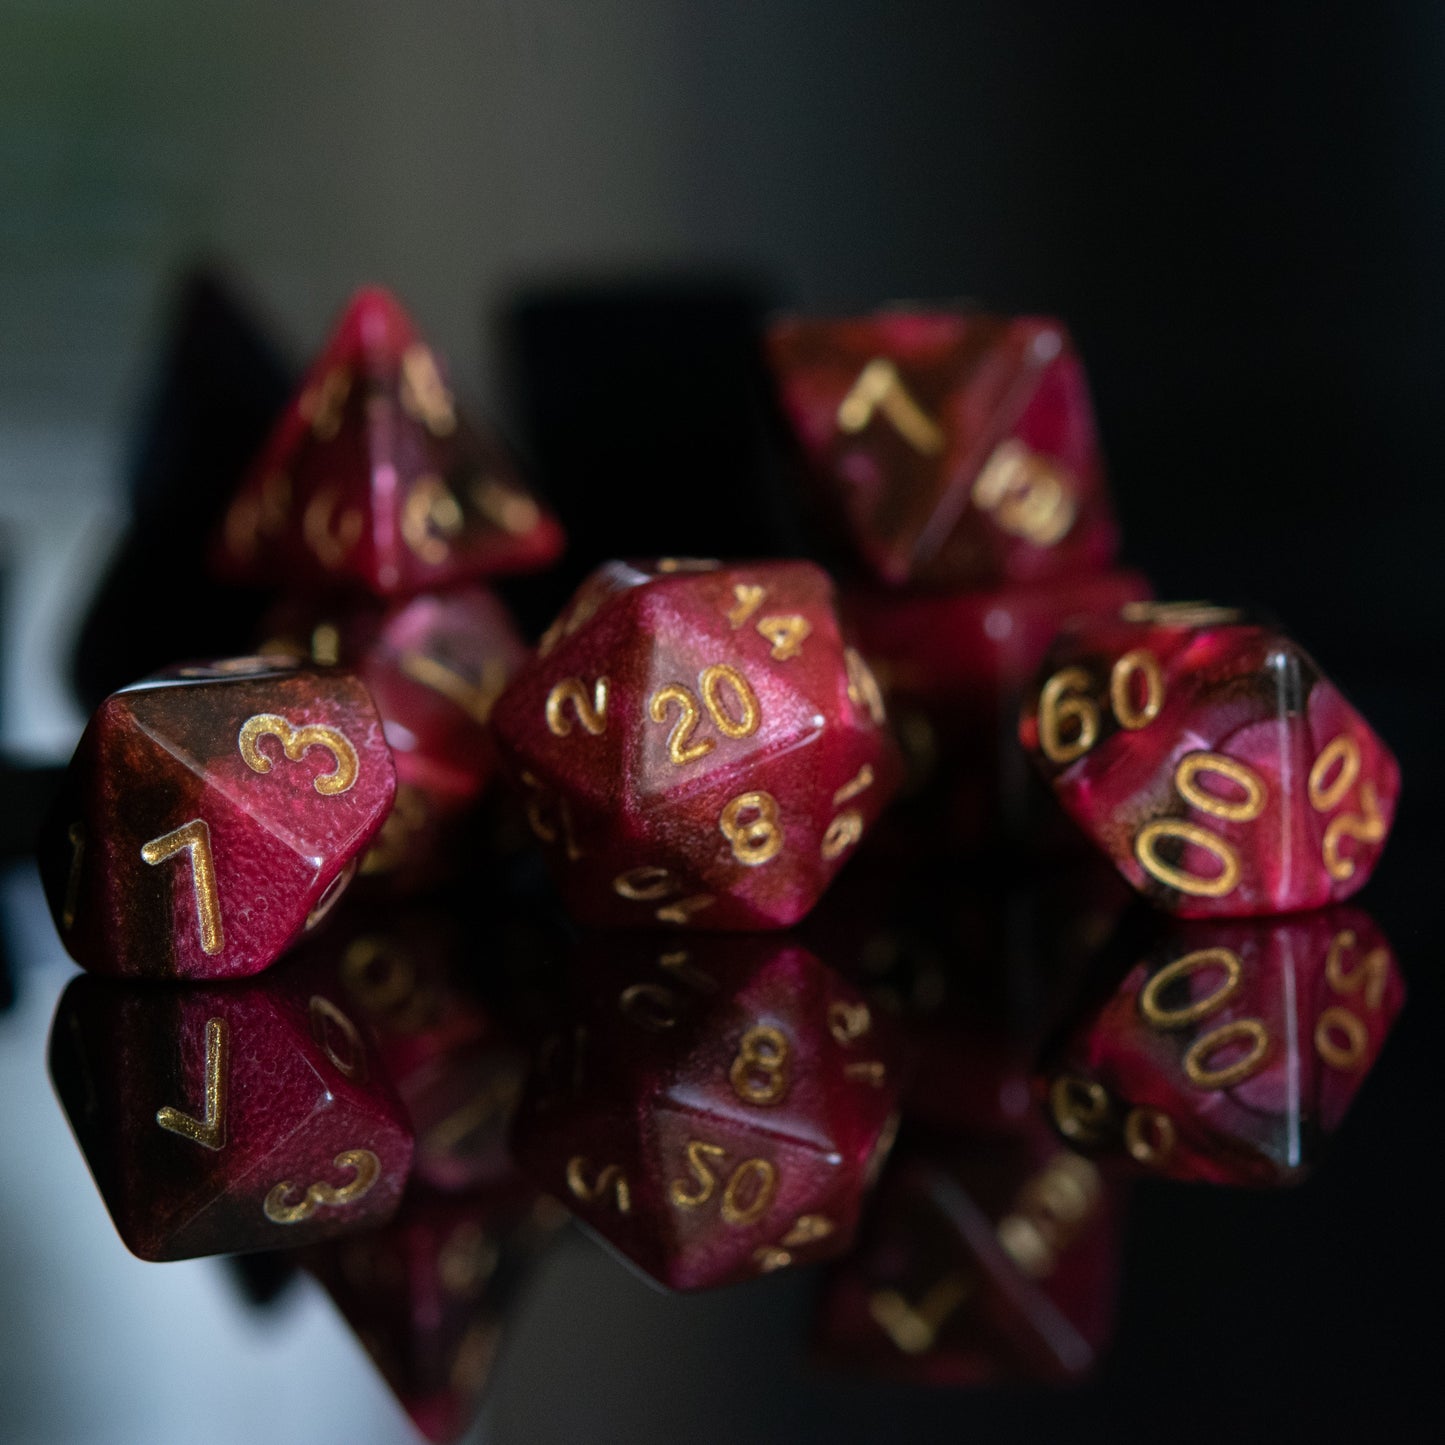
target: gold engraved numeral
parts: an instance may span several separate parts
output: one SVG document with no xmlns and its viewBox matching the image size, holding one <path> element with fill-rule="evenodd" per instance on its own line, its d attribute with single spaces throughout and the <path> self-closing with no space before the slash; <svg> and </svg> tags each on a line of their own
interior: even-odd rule
<svg viewBox="0 0 1445 1445">
<path fill-rule="evenodd" d="M 651 902 L 670 899 L 681 890 L 682 884 L 673 878 L 666 868 L 655 865 L 643 865 L 619 875 L 613 880 L 613 889 L 620 896 L 630 901 Z M 686 924 L 693 914 L 704 910 L 715 901 L 711 894 L 699 894 L 665 903 L 655 911 L 658 921 L 676 924 Z"/>
<path fill-rule="evenodd" d="M 1318 812 L 1330 812 L 1342 802 L 1358 778 L 1362 763 L 1361 752 L 1355 739 L 1348 734 L 1339 734 L 1323 748 L 1312 766 L 1308 780 L 1308 794 L 1312 807 Z"/>
<path fill-rule="evenodd" d="M 1261 1021 L 1253 1018 L 1242 1018 L 1220 1025 L 1194 1041 L 1184 1056 L 1184 1070 L 1190 1081 L 1201 1089 L 1218 1090 L 1231 1087 L 1250 1078 L 1262 1068 L 1269 1051 L 1270 1041 L 1267 1029 Z M 1228 1045 L 1246 1041 L 1248 1045 L 1244 1055 L 1231 1064 L 1213 1068 L 1208 1067 L 1208 1061 Z"/>
<path fill-rule="evenodd" d="M 850 646 L 843 649 L 847 681 L 847 696 L 854 707 L 865 709 L 875 725 L 881 727 L 886 721 L 886 708 L 881 690 L 874 674 L 860 653 Z"/>
<path fill-rule="evenodd" d="M 828 1008 L 827 1019 L 830 1034 L 839 1045 L 848 1046 L 870 1031 L 872 1026 L 871 1011 L 866 1003 L 835 1000 Z"/>
<path fill-rule="evenodd" d="M 858 434 L 868 427 L 876 412 L 880 411 L 909 445 L 925 456 L 937 456 L 944 448 L 946 436 L 938 424 L 919 404 L 906 388 L 894 361 L 879 356 L 868 362 L 837 409 L 836 418 L 838 427 L 848 434 Z"/>
<path fill-rule="evenodd" d="M 691 741 L 705 706 L 712 723 L 723 736 L 732 739 L 741 739 L 757 732 L 761 719 L 760 705 L 754 691 L 745 676 L 729 665 L 720 663 L 707 666 L 699 676 L 700 705 L 698 697 L 681 684 L 673 683 L 660 688 L 648 702 L 648 715 L 654 723 L 666 723 L 670 706 L 677 704 L 679 716 L 667 739 L 668 758 L 680 767 L 707 755 L 715 746 L 715 739 L 707 737 Z M 722 700 L 724 684 L 732 694 L 731 708 L 724 708 Z"/>
<path fill-rule="evenodd" d="M 1345 954 L 1358 948 L 1358 939 L 1353 930 L 1343 930 L 1331 940 L 1326 961 L 1326 978 L 1332 989 L 1340 993 L 1353 993 L 1364 989 L 1364 1001 L 1367 1007 L 1373 1010 L 1381 1007 L 1389 975 L 1389 954 L 1386 948 L 1377 948 L 1366 954 L 1355 969 L 1350 970 L 1345 967 Z"/>
<path fill-rule="evenodd" d="M 615 1164 L 609 1164 L 600 1169 L 590 1184 L 587 1178 L 589 1162 L 585 1155 L 577 1155 L 568 1160 L 565 1173 L 568 1190 L 579 1200 L 587 1203 L 598 1202 L 610 1193 L 612 1204 L 620 1214 L 626 1215 L 631 1212 L 631 1196 L 629 1183 L 621 1167 Z"/>
<path fill-rule="evenodd" d="M 1215 898 L 1227 896 L 1239 883 L 1241 867 L 1237 853 L 1228 842 L 1203 827 L 1184 820 L 1169 818 L 1151 821 L 1141 828 L 1134 841 L 1135 857 L 1143 869 L 1160 882 L 1190 895 Z M 1200 811 L 1227 821 L 1246 822 L 1259 818 L 1267 804 L 1268 794 L 1265 782 L 1251 767 L 1214 752 L 1196 752 L 1185 755 L 1177 765 L 1173 783 L 1182 798 Z M 1159 856 L 1158 844 L 1167 838 L 1189 843 L 1213 855 L 1220 864 L 1220 872 L 1212 877 L 1191 873 Z M 1197 780 L 1201 773 L 1220 775 L 1243 790 L 1243 798 L 1231 801 L 1203 788 Z"/>
<path fill-rule="evenodd" d="M 1092 695 L 1093 681 L 1087 669 L 1071 665 L 1048 678 L 1040 692 L 1038 707 L 1039 748 L 1050 761 L 1063 766 L 1088 752 L 1100 739 L 1101 710 Z M 1125 653 L 1112 665 L 1108 689 L 1111 709 L 1118 724 L 1126 730 L 1142 730 L 1158 716 L 1167 695 L 1160 664 L 1150 651 L 1140 648 Z"/>
<path fill-rule="evenodd" d="M 1077 502 L 1066 472 L 1015 439 L 997 445 L 977 477 L 972 488 L 972 500 L 983 511 L 989 512 L 1001 529 L 1040 547 L 1056 546 L 1071 530 L 1077 515 Z"/>
<path fill-rule="evenodd" d="M 355 784 L 359 770 L 358 754 L 349 739 L 337 729 L 317 724 L 294 727 L 285 717 L 274 714 L 258 714 L 243 722 L 238 735 L 238 747 L 243 759 L 252 771 L 263 775 L 271 771 L 272 762 L 259 748 L 260 739 L 273 736 L 281 743 L 284 756 L 290 761 L 299 762 L 310 747 L 321 747 L 331 754 L 335 764 L 330 772 L 317 775 L 313 780 L 314 791 L 323 796 L 335 796 L 346 792 Z"/>
<path fill-rule="evenodd" d="M 348 507 L 337 521 L 335 514 L 341 493 L 339 487 L 332 485 L 319 489 L 308 502 L 302 518 L 302 529 L 304 540 L 324 566 L 331 568 L 339 566 L 361 538 L 365 520 L 359 510 Z"/>
<path fill-rule="evenodd" d="M 786 1097 L 790 1084 L 789 1066 L 790 1050 L 787 1038 L 776 1026 L 756 1025 L 744 1034 L 729 1071 L 729 1081 L 737 1097 L 745 1103 L 761 1106 L 777 1105 Z"/>
<path fill-rule="evenodd" d="M 1323 859 L 1327 870 L 1335 880 L 1344 881 L 1352 877 L 1356 870 L 1356 860 L 1340 853 L 1341 839 L 1352 838 L 1367 845 L 1384 841 L 1386 826 L 1374 784 L 1367 780 L 1360 787 L 1359 794 L 1362 813 L 1341 813 L 1331 820 L 1326 829 L 1323 842 Z"/>
<path fill-rule="evenodd" d="M 865 1082 L 875 1087 L 882 1088 L 887 1078 L 885 1065 L 879 1061 L 857 1061 L 846 1064 L 844 1068 L 844 1076 L 850 1080 Z"/>
<path fill-rule="evenodd" d="M 762 617 L 757 623 L 755 629 L 759 635 L 772 644 L 770 655 L 774 660 L 785 661 L 800 655 L 803 643 L 812 632 L 811 624 L 800 614 L 777 614 Z"/>
<path fill-rule="evenodd" d="M 1326 1064 L 1337 1069 L 1351 1071 L 1358 1069 L 1363 1062 L 1368 1049 L 1369 1037 L 1364 1024 L 1357 1016 L 1341 1005 L 1331 1005 L 1321 1012 L 1317 1021 L 1313 1039 L 1316 1051 Z"/>
<path fill-rule="evenodd" d="M 776 857 L 782 849 L 784 842 L 776 799 L 768 792 L 756 791 L 737 795 L 724 806 L 719 819 L 719 829 L 728 840 L 735 860 L 749 867 L 761 866 Z"/>
<path fill-rule="evenodd" d="M 415 419 L 421 421 L 434 436 L 447 437 L 455 430 L 456 420 L 452 394 L 443 382 L 433 354 L 423 343 L 414 343 L 402 354 L 400 398 L 404 410 Z"/>
<path fill-rule="evenodd" d="M 561 840 L 568 859 L 575 862 L 584 856 L 575 835 L 570 808 L 565 797 L 552 799 L 541 781 L 527 770 L 520 773 L 520 781 L 528 791 L 525 806 L 525 814 L 530 830 L 542 842 L 552 844 Z M 555 803 L 556 821 L 552 821 L 546 811 L 549 803 Z"/>
<path fill-rule="evenodd" d="M 975 1293 L 976 1281 L 972 1274 L 961 1271 L 954 1271 L 935 1283 L 916 1304 L 912 1304 L 898 1291 L 890 1289 L 875 1290 L 869 1297 L 868 1306 L 870 1317 L 902 1353 L 913 1356 L 925 1354 L 935 1345 L 939 1332 L 949 1319 Z"/>
<path fill-rule="evenodd" d="M 303 420 L 308 421 L 314 435 L 321 440 L 330 440 L 338 434 L 352 386 L 352 375 L 346 367 L 336 367 L 304 391 L 298 401 L 297 408 Z"/>
<path fill-rule="evenodd" d="M 832 819 L 820 844 L 820 856 L 827 861 L 833 861 L 861 840 L 864 830 L 863 815 L 857 809 L 848 809 Z"/>
<path fill-rule="evenodd" d="M 440 477 L 433 474 L 425 474 L 417 478 L 410 488 L 401 510 L 400 529 L 407 546 L 420 561 L 433 566 L 443 564 L 450 555 L 450 541 L 464 529 L 465 519 L 461 505 Z"/>
<path fill-rule="evenodd" d="M 711 894 L 697 894 L 663 905 L 656 910 L 655 917 L 662 922 L 677 925 L 687 925 L 691 920 L 693 915 L 707 909 L 715 900 Z"/>
<path fill-rule="evenodd" d="M 190 860 L 202 951 L 209 955 L 219 954 L 224 946 L 224 935 L 208 824 L 203 819 L 196 819 L 143 845 L 141 851 L 142 858 L 149 865 L 157 865 L 183 852 L 187 853 Z"/>
<path fill-rule="evenodd" d="M 1154 1107 L 1140 1106 L 1130 1110 L 1124 1123 L 1124 1141 L 1127 1152 L 1140 1164 L 1156 1168 L 1162 1167 L 1172 1156 L 1177 1140 L 1177 1130 L 1170 1116 Z"/>
<path fill-rule="evenodd" d="M 72 851 L 61 918 L 62 928 L 68 931 L 74 926 L 78 911 L 82 873 L 86 842 L 86 831 L 82 822 L 75 822 L 69 826 L 67 836 Z"/>
<path fill-rule="evenodd" d="M 1145 1020 L 1156 1029 L 1169 1030 L 1186 1026 L 1204 1019 L 1224 1006 L 1241 988 L 1243 977 L 1243 964 L 1237 953 L 1225 947 L 1208 947 L 1182 955 L 1150 977 L 1138 996 L 1139 1009 Z M 1161 994 L 1170 986 L 1207 967 L 1219 968 L 1223 974 L 1220 983 L 1209 993 L 1179 1008 L 1166 1008 L 1160 1001 Z"/>
<path fill-rule="evenodd" d="M 289 1180 L 278 1182 L 266 1195 L 263 1205 L 263 1213 L 271 1222 L 281 1225 L 297 1224 L 309 1219 L 322 1207 L 339 1208 L 358 1201 L 367 1195 L 380 1177 L 381 1167 L 377 1155 L 369 1149 L 359 1148 L 342 1151 L 334 1157 L 334 1168 L 352 1170 L 355 1176 L 340 1188 L 324 1182 L 310 1183 L 299 1202 L 289 1203 L 287 1198 L 299 1187 Z"/>
<path fill-rule="evenodd" d="M 776 1168 L 770 1161 L 755 1157 L 743 1161 L 730 1174 L 721 1192 L 720 1211 L 723 1221 L 735 1227 L 744 1227 L 755 1222 L 766 1212 L 777 1192 L 778 1176 Z M 669 1186 L 668 1197 L 675 1207 L 689 1209 L 703 1206 L 715 1196 L 725 1153 L 723 1147 L 692 1139 L 684 1148 L 691 1179 L 674 1179 Z M 715 1161 L 718 1173 L 712 1166 Z"/>
<path fill-rule="evenodd" d="M 1087 1145 L 1100 1143 L 1107 1135 L 1113 1122 L 1108 1091 L 1096 1081 L 1070 1075 L 1060 1075 L 1052 1081 L 1049 1091 L 1050 1110 L 1056 1128 L 1070 1142 Z"/>
<path fill-rule="evenodd" d="M 366 1075 L 366 1056 L 365 1047 L 360 1033 L 352 1021 L 334 1004 L 323 996 L 314 994 L 309 1001 L 308 1010 L 313 1038 L 335 1068 L 345 1077 L 364 1079 Z"/>
<path fill-rule="evenodd" d="M 832 804 L 837 807 L 868 790 L 875 783 L 875 775 L 873 767 L 865 762 L 854 777 L 847 783 L 835 791 Z"/>
<path fill-rule="evenodd" d="M 599 678 L 594 685 L 590 696 L 583 681 L 577 677 L 569 677 L 557 683 L 550 691 L 546 699 L 544 711 L 547 725 L 553 735 L 563 737 L 571 734 L 574 726 L 564 710 L 570 701 L 577 720 L 585 732 L 596 737 L 605 733 L 609 685 L 607 677 Z"/>
<path fill-rule="evenodd" d="M 475 682 L 430 655 L 422 653 L 407 653 L 401 658 L 400 668 L 404 675 L 439 694 L 460 708 L 482 727 L 488 723 L 492 709 L 506 682 L 506 669 L 499 659 L 489 658 L 484 662 L 480 680 Z"/>
<path fill-rule="evenodd" d="M 205 1029 L 205 1080 L 204 1089 L 205 1107 L 203 1117 L 198 1120 L 171 1106 L 164 1106 L 157 1111 L 155 1118 L 161 1128 L 179 1135 L 211 1150 L 220 1150 L 225 1144 L 228 1064 L 228 1026 L 223 1018 L 212 1018 L 207 1021 Z"/>
<path fill-rule="evenodd" d="M 740 628 L 762 605 L 766 597 L 766 589 L 760 585 L 738 583 L 733 588 L 734 605 L 726 611 L 725 615 L 732 629 Z"/>
</svg>

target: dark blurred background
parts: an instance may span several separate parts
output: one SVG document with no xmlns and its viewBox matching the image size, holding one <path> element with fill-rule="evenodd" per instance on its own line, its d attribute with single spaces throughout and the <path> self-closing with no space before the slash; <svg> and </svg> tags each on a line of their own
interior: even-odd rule
<svg viewBox="0 0 1445 1445">
<path fill-rule="evenodd" d="M 1170 595 L 1254 598 L 1276 611 L 1399 750 L 1407 779 L 1397 840 L 1366 900 L 1390 930 L 1414 990 L 1393 1046 L 1407 1061 L 1366 1094 L 1328 1173 L 1289 1201 L 1146 1192 L 1136 1216 L 1119 1347 L 1099 1386 L 1068 1397 L 931 1396 L 804 1379 L 789 1353 L 805 1281 L 680 1303 L 653 1296 L 601 1256 L 577 1248 L 549 1273 L 499 1377 L 488 1428 L 496 1440 L 829 1439 L 1439 1439 L 1445 1420 L 1436 1362 L 1441 1343 L 1438 995 L 1443 590 L 1437 341 L 1445 297 L 1445 10 L 1425 3 L 1000 3 L 959 0 L 705 5 L 666 0 L 450 0 L 420 9 L 376 3 L 219 6 L 0 0 L 0 553 L 6 565 L 0 739 L 11 758 L 63 760 L 83 719 L 67 684 L 72 634 L 127 519 L 127 470 L 181 276 L 200 261 L 225 268 L 294 366 L 358 283 L 393 286 L 452 365 L 460 390 L 501 420 L 559 499 L 597 519 L 590 542 L 650 521 L 668 476 L 696 503 L 676 518 L 677 549 L 744 550 L 776 546 L 775 461 L 746 371 L 751 324 L 771 306 L 853 310 L 895 298 L 966 298 L 1065 318 L 1089 366 L 1130 559 Z M 0 1091 L 0 1217 L 12 1242 L 0 1264 L 1 1340 L 70 1256 L 17 1164 L 70 1142 L 39 1081 L 38 1045 L 0 1017 L 0 1074 L 35 1097 L 31 1111 Z M 54 1366 L 39 1370 L 43 1331 L 24 1365 L 0 1360 L 0 1439 L 131 1439 L 157 1427 L 138 1383 L 119 1412 L 81 1414 Z M 294 1407 L 334 1421 L 333 1392 L 367 1390 L 362 1367 L 331 1377 L 296 1345 Z M 88 1309 L 145 1308 L 100 1271 Z M 70 1394 L 115 1389 L 80 1356 Z M 187 1318 L 152 1319 L 158 1349 L 176 1349 Z M 109 1237 L 84 1253 L 97 1272 L 120 1247 Z M 373 1438 L 405 1438 L 387 1415 Z"/>
</svg>

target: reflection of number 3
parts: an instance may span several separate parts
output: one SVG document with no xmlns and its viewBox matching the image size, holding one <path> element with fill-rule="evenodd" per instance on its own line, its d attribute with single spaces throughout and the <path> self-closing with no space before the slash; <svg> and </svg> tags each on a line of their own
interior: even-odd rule
<svg viewBox="0 0 1445 1445">
<path fill-rule="evenodd" d="M 336 762 L 331 772 L 317 775 L 313 781 L 315 791 L 324 796 L 333 796 L 349 790 L 355 783 L 358 771 L 358 758 L 355 748 L 346 736 L 336 729 L 314 723 L 295 728 L 285 717 L 274 714 L 259 714 L 248 719 L 239 730 L 238 745 L 242 758 L 253 771 L 264 774 L 271 770 L 272 762 L 257 746 L 263 737 L 274 737 L 280 741 L 284 755 L 289 761 L 300 761 L 308 748 L 318 745 L 330 752 Z"/>
<path fill-rule="evenodd" d="M 308 1219 L 322 1206 L 337 1207 L 344 1206 L 363 1198 L 372 1188 L 380 1175 L 380 1160 L 369 1149 L 351 1149 L 339 1153 L 332 1162 L 337 1169 L 353 1169 L 355 1177 L 344 1186 L 338 1187 L 322 1182 L 313 1183 L 307 1188 L 301 1200 L 294 1204 L 286 1203 L 287 1197 L 296 1186 L 289 1180 L 278 1183 L 267 1194 L 263 1206 L 264 1215 L 274 1223 L 286 1225 L 299 1223 Z"/>
</svg>

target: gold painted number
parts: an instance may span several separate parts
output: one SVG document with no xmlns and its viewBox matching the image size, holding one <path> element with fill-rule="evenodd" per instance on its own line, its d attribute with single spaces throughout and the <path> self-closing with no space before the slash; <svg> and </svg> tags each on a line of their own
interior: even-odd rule
<svg viewBox="0 0 1445 1445">
<path fill-rule="evenodd" d="M 1041 548 L 1055 545 L 1068 534 L 1077 516 L 1077 502 L 1066 472 L 1014 439 L 995 447 L 972 487 L 972 500 L 982 511 L 989 512 L 1000 528 Z"/>
<path fill-rule="evenodd" d="M 324 725 L 312 724 L 295 727 L 284 717 L 274 714 L 258 714 L 243 722 L 238 735 L 238 745 L 241 756 L 252 771 L 262 775 L 271 771 L 272 761 L 259 748 L 260 739 L 273 736 L 281 743 L 284 756 L 291 762 L 299 762 L 310 747 L 321 747 L 332 755 L 334 766 L 330 772 L 317 775 L 313 781 L 314 791 L 323 796 L 336 796 L 349 790 L 356 781 L 359 769 L 358 755 L 350 740 L 338 730 Z"/>
<path fill-rule="evenodd" d="M 719 828 L 730 844 L 734 857 L 745 866 L 754 867 L 763 865 L 777 856 L 783 845 L 783 834 L 780 826 L 778 806 L 772 795 L 761 790 L 737 795 L 725 805 L 719 818 Z"/>
<path fill-rule="evenodd" d="M 566 715 L 565 708 L 570 702 L 578 722 L 589 735 L 600 736 L 605 732 L 608 697 L 608 679 L 604 677 L 596 680 L 590 697 L 582 680 L 576 677 L 569 677 L 556 684 L 547 695 L 544 709 L 546 722 L 550 732 L 559 737 L 571 735 L 573 728 L 572 721 Z"/>
<path fill-rule="evenodd" d="M 226 1021 L 220 1017 L 207 1020 L 205 1031 L 205 1053 L 204 1114 L 199 1120 L 172 1106 L 164 1106 L 156 1112 L 156 1122 L 163 1129 L 188 1139 L 210 1150 L 220 1150 L 225 1144 L 228 1067 L 228 1030 Z"/>
<path fill-rule="evenodd" d="M 1331 877 L 1338 881 L 1348 880 L 1356 872 L 1356 860 L 1341 853 L 1341 842 L 1348 837 L 1366 845 L 1382 842 L 1387 829 L 1373 781 L 1367 780 L 1359 785 L 1358 799 L 1361 811 L 1337 814 L 1326 827 L 1322 847 L 1323 862 Z M 1313 808 L 1320 813 L 1329 813 L 1341 805 L 1358 780 L 1363 764 L 1358 742 L 1348 734 L 1339 734 L 1326 745 L 1313 763 L 1308 780 L 1308 795 Z"/>
<path fill-rule="evenodd" d="M 919 404 L 906 388 L 894 362 L 883 356 L 868 362 L 838 407 L 836 418 L 838 427 L 848 434 L 858 434 L 869 426 L 875 413 L 880 411 L 913 449 L 926 456 L 938 455 L 945 446 L 945 436 L 938 424 Z"/>
<path fill-rule="evenodd" d="M 1093 680 L 1086 669 L 1072 665 L 1051 676 L 1041 689 L 1038 707 L 1039 746 L 1047 758 L 1058 765 L 1068 764 L 1089 751 L 1098 742 L 1101 720 L 1099 706 L 1092 695 Z M 1120 657 L 1111 668 L 1109 683 L 1110 705 L 1118 725 L 1127 730 L 1141 730 L 1158 716 L 1166 697 L 1165 684 L 1157 659 L 1146 649 L 1134 649 Z"/>
<path fill-rule="evenodd" d="M 298 1187 L 290 1180 L 278 1182 L 268 1193 L 263 1204 L 263 1211 L 267 1219 L 279 1225 L 292 1225 L 308 1220 L 322 1207 L 339 1208 L 358 1201 L 370 1192 L 380 1176 L 380 1162 L 376 1154 L 364 1148 L 341 1151 L 333 1160 L 334 1168 L 353 1170 L 353 1178 L 340 1188 L 324 1182 L 310 1183 L 299 1201 L 290 1204 L 288 1198 Z"/>
<path fill-rule="evenodd" d="M 742 1102 L 762 1106 L 770 1106 L 780 1103 L 785 1097 L 790 1085 L 789 1068 L 790 1048 L 786 1037 L 777 1027 L 758 1025 L 745 1032 L 729 1071 L 729 1080 L 735 1094 Z"/>
<path fill-rule="evenodd" d="M 732 1171 L 723 1187 L 720 1202 L 720 1212 L 724 1222 L 735 1227 L 744 1227 L 755 1222 L 766 1212 L 777 1192 L 778 1177 L 776 1168 L 770 1161 L 755 1157 L 743 1161 Z M 669 1199 L 675 1207 L 689 1209 L 703 1206 L 715 1196 L 725 1154 L 723 1147 L 692 1139 L 684 1148 L 691 1179 L 674 1179 L 669 1186 Z"/>
<path fill-rule="evenodd" d="M 667 684 L 652 695 L 648 707 L 649 716 L 655 723 L 666 723 L 670 707 L 676 703 L 680 714 L 667 739 L 668 756 L 675 765 L 681 766 L 707 755 L 716 745 L 715 739 L 707 737 L 691 742 L 704 706 L 718 732 L 729 739 L 740 739 L 756 734 L 761 720 L 760 705 L 753 689 L 744 675 L 727 664 L 719 663 L 705 667 L 699 678 L 700 705 L 698 696 L 680 684 Z M 727 708 L 723 704 L 723 687 L 732 694 Z"/>
<path fill-rule="evenodd" d="M 224 934 L 208 824 L 204 820 L 195 819 L 174 830 L 144 844 L 141 850 L 142 859 L 151 866 L 157 865 L 183 852 L 187 853 L 190 861 L 202 951 L 209 955 L 220 953 L 224 946 Z"/>
<path fill-rule="evenodd" d="M 579 1200 L 587 1203 L 598 1202 L 610 1193 L 613 1206 L 624 1216 L 631 1211 L 630 1187 L 624 1171 L 617 1164 L 609 1164 L 600 1169 L 590 1183 L 587 1178 L 588 1161 L 585 1155 L 577 1155 L 568 1160 L 565 1173 L 568 1190 Z"/>
</svg>

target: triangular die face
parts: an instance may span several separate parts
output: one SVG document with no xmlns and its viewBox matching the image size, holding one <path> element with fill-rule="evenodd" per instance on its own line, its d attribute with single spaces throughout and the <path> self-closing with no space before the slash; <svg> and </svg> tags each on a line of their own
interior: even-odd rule
<svg viewBox="0 0 1445 1445">
<path fill-rule="evenodd" d="M 404 594 L 482 576 L 530 570 L 553 561 L 563 545 L 558 523 L 532 497 L 499 441 L 460 414 L 439 362 L 395 300 L 377 289 L 355 297 L 332 338 L 310 371 L 228 514 L 221 551 L 228 570 L 254 580 L 324 585 L 350 579 L 384 595 Z"/>
</svg>

